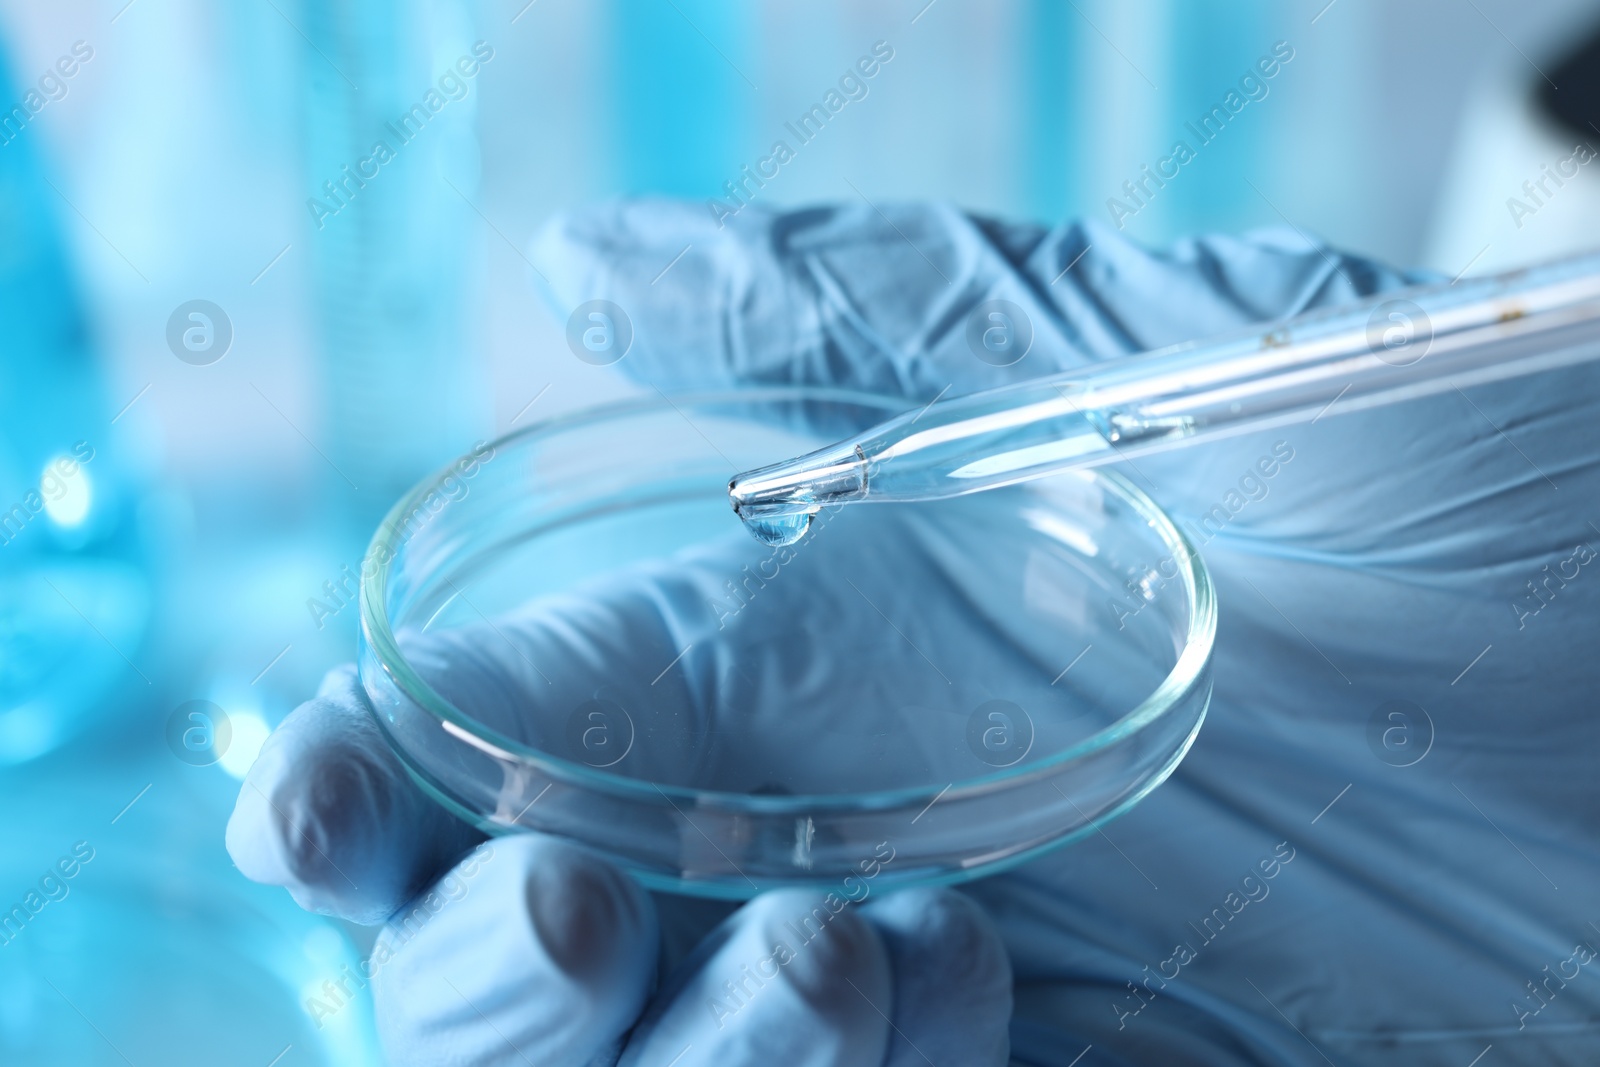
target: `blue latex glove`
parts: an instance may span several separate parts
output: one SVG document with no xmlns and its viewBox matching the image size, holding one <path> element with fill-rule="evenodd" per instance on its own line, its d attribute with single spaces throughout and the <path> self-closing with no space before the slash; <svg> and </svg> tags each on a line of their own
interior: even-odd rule
<svg viewBox="0 0 1600 1067">
<path fill-rule="evenodd" d="M 607 863 L 571 845 L 532 833 L 486 842 L 415 789 L 376 730 L 352 668 L 331 673 L 318 695 L 281 723 L 248 775 L 228 830 L 228 847 L 241 871 L 257 880 L 287 886 L 305 908 L 362 922 L 387 922 L 361 978 L 370 979 L 385 1047 L 396 1064 L 461 1065 L 539 1064 L 560 1067 L 621 1062 L 636 1067 L 786 1063 L 898 1067 L 923 1061 L 916 1046 L 944 1050 L 945 1063 L 1004 1064 L 1011 991 L 1007 957 L 987 916 L 967 898 L 951 890 L 915 890 L 832 907 L 821 892 L 783 891 L 765 894 L 736 911 L 722 903 L 650 895 Z M 522 654 L 469 663 L 440 649 L 457 685 L 453 700 L 474 695 L 462 678 L 502 678 Z M 539 647 L 506 622 L 504 630 L 526 650 Z M 790 927 L 807 923 L 818 933 L 803 942 Z M 312 1012 L 339 1005 L 317 999 Z"/>
<path fill-rule="evenodd" d="M 1594 834 L 1596 728 L 1581 711 L 1597 670 L 1583 653 L 1600 588 L 1590 572 L 1600 387 L 1582 372 L 1566 372 L 1149 458 L 1131 472 L 1201 541 L 1222 598 L 1215 704 L 1198 742 L 1171 781 L 1104 834 L 962 893 L 904 893 L 841 912 L 835 946 L 788 967 L 732 1018 L 717 1018 L 703 1003 L 803 901 L 777 893 L 746 906 L 677 963 L 719 909 L 650 898 L 570 847 L 532 838 L 498 842 L 432 890 L 446 904 L 381 967 L 376 984 L 387 1039 L 402 1062 L 603 1062 L 626 1040 L 625 1063 L 697 1063 L 1003 1063 L 1007 964 L 973 898 L 997 924 L 1015 973 L 1012 1054 L 1023 1063 L 1466 1063 L 1493 1043 L 1495 1062 L 1594 1062 L 1600 997 L 1581 943 L 1600 944 L 1585 908 L 1600 874 Z M 1097 227 L 1044 230 L 980 222 L 940 208 L 743 212 L 722 230 L 698 207 L 657 203 L 602 210 L 552 226 L 534 251 L 562 306 L 610 298 L 632 316 L 637 340 L 623 368 L 663 390 L 747 382 L 823 383 L 902 393 L 910 403 L 1064 369 L 1345 300 L 1406 279 L 1280 233 L 1193 242 L 1154 256 Z M 306 906 L 378 922 L 421 893 L 473 840 L 410 787 L 369 723 L 347 675 L 281 726 L 250 774 L 228 837 L 243 872 L 290 887 Z M 548 616 L 514 619 L 509 639 L 542 663 L 645 646 L 651 665 L 693 596 L 665 574 L 640 576 Z M 528 684 L 509 651 L 467 638 L 440 641 L 431 675 L 459 701 Z M 1011 368 L 992 368 L 966 348 L 965 312 L 994 296 L 1024 307 L 1036 333 L 1033 353 Z M 910 552 L 882 580 L 960 582 L 954 569 Z M 873 652 L 882 685 L 910 684 L 926 667 Z M 1420 704 L 1432 720 L 1389 718 L 1390 700 Z M 756 682 L 791 666 L 768 656 Z M 672 971 L 656 986 L 658 955 Z"/>
</svg>

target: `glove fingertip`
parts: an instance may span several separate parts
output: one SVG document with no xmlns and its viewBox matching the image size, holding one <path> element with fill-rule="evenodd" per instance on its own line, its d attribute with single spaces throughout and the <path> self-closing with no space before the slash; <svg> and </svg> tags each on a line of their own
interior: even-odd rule
<svg viewBox="0 0 1600 1067">
<path fill-rule="evenodd" d="M 381 1030 L 392 1062 L 402 1064 L 516 1065 L 526 1063 L 592 1063 L 614 1052 L 638 1016 L 654 982 L 659 931 L 649 896 L 625 874 L 577 847 L 532 833 L 486 841 L 391 920 L 379 939 L 368 966 Z"/>
<path fill-rule="evenodd" d="M 329 674 L 317 697 L 293 711 L 270 737 L 247 774 L 226 831 L 226 846 L 240 872 L 254 881 L 284 886 L 305 909 L 365 924 L 381 923 L 483 834 L 449 815 L 416 788 L 373 722 L 353 669 L 342 669 Z"/>
<path fill-rule="evenodd" d="M 885 1067 L 905 1067 L 926 1062 L 921 1045 L 945 1049 L 955 1061 L 980 1067 L 1004 1065 L 1009 1058 L 1009 1024 L 1012 1007 L 1012 975 L 1008 953 L 993 923 L 980 906 L 962 893 L 946 888 L 915 888 L 900 891 L 862 905 L 862 916 L 877 930 L 888 952 L 893 972 L 894 1027 Z"/>
<path fill-rule="evenodd" d="M 884 946 L 874 928 L 838 897 L 796 889 L 773 891 L 754 898 L 709 935 L 658 996 L 656 1002 L 629 1040 L 622 1067 L 650 1067 L 671 1062 L 678 1067 L 720 1067 L 733 1063 L 779 1063 L 799 1067 L 881 1067 L 889 1039 L 890 969 Z"/>
</svg>

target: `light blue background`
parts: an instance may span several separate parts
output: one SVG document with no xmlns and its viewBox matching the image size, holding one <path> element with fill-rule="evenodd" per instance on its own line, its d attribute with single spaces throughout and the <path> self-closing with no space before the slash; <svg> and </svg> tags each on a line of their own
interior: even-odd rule
<svg viewBox="0 0 1600 1067">
<path fill-rule="evenodd" d="M 97 856 L 0 954 L 0 1062 L 282 1064 L 377 1062 L 364 994 L 318 1029 L 304 1004 L 364 950 L 370 935 L 300 914 L 283 893 L 247 884 L 228 863 L 221 832 L 251 746 L 353 648 L 354 607 L 318 621 L 306 604 L 358 563 L 369 531 L 403 486 L 480 438 L 630 391 L 614 373 L 577 361 L 563 343 L 564 320 L 539 303 L 523 253 L 532 230 L 554 211 L 621 194 L 714 198 L 796 120 L 881 40 L 895 56 L 756 197 L 774 208 L 828 200 L 949 199 L 977 212 L 1045 220 L 1107 213 L 1106 201 L 1156 159 L 1280 40 L 1295 56 L 1244 111 L 1126 225 L 1152 244 L 1201 230 L 1288 225 L 1400 264 L 1422 263 L 1445 226 L 1436 204 L 1480 84 L 1533 85 L 1580 17 L 1577 2 L 1312 0 L 742 3 L 701 0 L 403 0 L 3 1 L 0 10 L 7 109 L 80 39 L 95 53 L 0 155 L 0 239 L 23 257 L 0 298 L 0 359 L 6 362 L 0 508 L 20 499 L 48 458 L 92 441 L 90 517 L 69 530 L 40 517 L 0 553 L 0 576 L 76 574 L 104 592 L 103 568 L 132 577 L 96 607 L 12 585 L 1 624 L 14 694 L 29 670 L 43 676 L 49 727 L 7 735 L 0 770 L 0 908 L 9 908 L 74 841 L 90 841 Z M 319 230 L 305 203 L 480 39 L 495 55 L 372 183 Z M 243 726 L 230 766 L 190 767 L 172 756 L 161 732 L 174 707 L 194 698 L 216 701 Z M 224 307 L 235 332 L 227 357 L 204 368 L 177 360 L 164 339 L 172 309 L 199 297 Z M 54 325 L 82 329 L 72 358 Z M 1471 263 L 1426 262 L 1453 275 Z"/>
</svg>

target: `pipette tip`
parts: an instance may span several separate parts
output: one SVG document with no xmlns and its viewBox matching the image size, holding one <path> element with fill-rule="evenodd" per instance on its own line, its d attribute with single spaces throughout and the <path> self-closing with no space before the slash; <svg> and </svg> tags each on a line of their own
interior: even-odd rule
<svg viewBox="0 0 1600 1067">
<path fill-rule="evenodd" d="M 805 456 L 740 474 L 729 481 L 730 504 L 752 535 L 765 544 L 779 546 L 794 543 L 810 528 L 812 517 L 825 506 L 865 497 L 867 489 L 867 461 L 859 448 L 847 445 L 824 449 Z"/>
</svg>

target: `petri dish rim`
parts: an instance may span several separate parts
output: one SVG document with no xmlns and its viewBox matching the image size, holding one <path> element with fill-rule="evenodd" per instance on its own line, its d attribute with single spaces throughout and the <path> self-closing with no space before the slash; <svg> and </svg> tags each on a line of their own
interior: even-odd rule
<svg viewBox="0 0 1600 1067">
<path fill-rule="evenodd" d="M 890 810 L 938 796 L 971 797 L 1052 777 L 1065 765 L 1121 741 L 1154 722 L 1204 682 L 1214 644 L 1217 615 L 1214 588 L 1197 548 L 1153 499 L 1116 473 L 1100 469 L 1073 471 L 1061 476 L 1093 477 L 1142 517 L 1172 552 L 1187 602 L 1188 617 L 1184 645 L 1173 667 L 1149 696 L 1115 722 L 1045 759 L 938 788 L 931 786 L 842 794 L 756 795 L 661 784 L 597 769 L 541 751 L 491 730 L 456 708 L 413 671 L 399 649 L 385 610 L 389 568 L 401 553 L 389 550 L 386 561 L 372 563 L 375 553 L 388 547 L 391 533 L 455 469 L 454 460 L 421 481 L 388 511 L 370 542 L 360 570 L 359 601 L 361 635 L 394 685 L 453 736 L 499 759 L 511 758 L 557 780 L 622 796 L 681 800 L 701 808 L 766 815 L 793 815 Z M 910 409 L 903 398 L 850 390 L 802 386 L 780 386 L 690 392 L 610 402 L 542 419 L 489 441 L 495 451 L 576 428 L 635 415 L 680 411 L 678 406 L 737 405 L 815 401 L 879 409 L 886 418 Z"/>
</svg>

